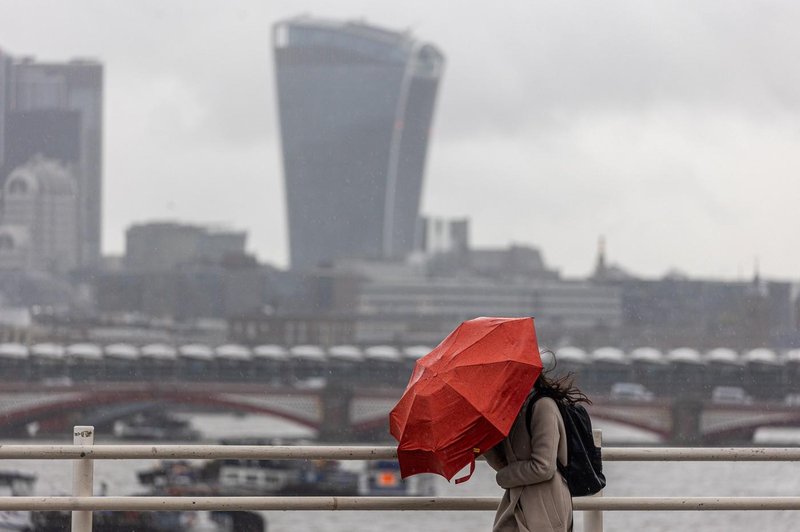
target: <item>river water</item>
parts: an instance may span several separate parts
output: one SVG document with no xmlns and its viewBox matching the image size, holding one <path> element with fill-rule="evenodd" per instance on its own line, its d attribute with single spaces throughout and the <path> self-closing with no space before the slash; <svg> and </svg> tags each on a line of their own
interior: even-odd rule
<svg viewBox="0 0 800 532">
<path fill-rule="evenodd" d="M 666 463 L 644 462 L 606 462 L 605 467 L 608 484 L 605 494 L 610 496 L 800 496 L 800 463 L 722 463 L 702 462 Z M 264 512 L 270 532 L 310 530 L 325 532 L 405 531 L 409 530 L 479 532 L 491 530 L 493 516 L 492 512 Z M 762 530 L 784 531 L 800 530 L 800 513 L 787 511 L 687 512 L 605 512 L 605 531 L 660 531 L 691 530 L 728 532 Z M 191 418 L 194 425 L 210 437 L 269 436 L 311 436 L 304 429 L 280 420 L 251 416 L 196 415 Z M 108 495 L 127 495 L 143 491 L 137 483 L 136 471 L 155 465 L 153 460 L 95 461 L 95 487 L 105 482 Z M 38 476 L 36 493 L 43 495 L 64 495 L 70 492 L 72 467 L 69 461 L 20 461 L 2 463 L 1 468 L 32 472 Z M 493 473 L 485 463 L 479 463 L 474 476 L 466 483 L 456 486 L 443 480 L 438 481 L 438 496 L 502 496 L 502 491 L 495 485 Z M 617 426 L 601 424 L 607 444 L 648 444 L 656 442 L 647 435 Z M 755 444 L 800 445 L 800 431 L 759 431 Z M 576 531 L 581 531 L 581 512 L 575 512 Z M 71 444 L 71 435 L 61 440 L 47 443 Z M 99 435 L 95 443 L 116 443 Z M 348 467 L 359 467 L 359 463 L 347 463 Z M 3 443 L 32 443 L 15 441 Z"/>
</svg>

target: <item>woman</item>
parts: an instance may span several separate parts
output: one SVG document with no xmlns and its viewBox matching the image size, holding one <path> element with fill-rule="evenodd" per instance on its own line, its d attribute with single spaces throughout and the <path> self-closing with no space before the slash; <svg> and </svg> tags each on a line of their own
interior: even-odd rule
<svg viewBox="0 0 800 532">
<path fill-rule="evenodd" d="M 556 379 L 549 379 L 543 373 L 536 382 L 505 439 L 485 454 L 488 462 L 496 471 L 496 482 L 506 490 L 495 517 L 493 532 L 567 532 L 572 530 L 572 500 L 565 480 L 558 471 L 556 460 L 565 466 L 567 462 L 567 444 L 564 425 L 556 401 L 574 402 L 590 402 L 586 396 L 572 385 L 571 375 Z M 528 403 L 538 395 L 542 396 L 534 403 L 530 424 L 527 428 L 526 413 Z"/>
</svg>

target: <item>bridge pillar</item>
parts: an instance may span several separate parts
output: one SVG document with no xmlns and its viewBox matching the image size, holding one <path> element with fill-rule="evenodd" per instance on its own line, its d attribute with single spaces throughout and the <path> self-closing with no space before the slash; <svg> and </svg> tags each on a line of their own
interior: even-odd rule
<svg viewBox="0 0 800 532">
<path fill-rule="evenodd" d="M 347 442 L 353 440 L 350 418 L 350 408 L 353 393 L 350 386 L 339 384 L 327 384 L 320 396 L 322 417 L 319 430 L 319 440 L 326 442 Z"/>
<path fill-rule="evenodd" d="M 672 404 L 672 415 L 671 444 L 676 445 L 690 445 L 702 443 L 701 420 L 701 416 L 703 409 L 703 403 L 701 400 L 689 398 L 675 398 Z"/>
</svg>

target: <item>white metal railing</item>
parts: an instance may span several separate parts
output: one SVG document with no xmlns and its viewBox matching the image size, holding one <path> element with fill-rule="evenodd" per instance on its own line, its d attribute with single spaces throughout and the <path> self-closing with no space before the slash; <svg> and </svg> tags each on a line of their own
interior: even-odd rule
<svg viewBox="0 0 800 532">
<path fill-rule="evenodd" d="M 251 446 L 229 445 L 93 445 L 94 427 L 79 426 L 74 429 L 74 445 L 0 445 L 0 460 L 15 459 L 75 460 L 73 474 L 73 496 L 0 497 L 0 511 L 15 510 L 53 510 L 72 511 L 72 532 L 91 532 L 93 510 L 123 511 L 186 510 L 244 510 L 257 511 L 280 510 L 389 510 L 488 511 L 497 509 L 499 498 L 492 497 L 191 497 L 93 496 L 93 461 L 100 459 L 321 459 L 356 460 L 397 459 L 396 447 L 338 446 Z M 584 532 L 603 532 L 603 511 L 772 510 L 800 510 L 800 497 L 605 497 L 599 494 L 592 497 L 580 497 L 573 500 L 574 510 L 584 512 Z M 604 461 L 800 461 L 800 448 L 603 448 Z M 595 431 L 596 440 L 600 443 L 600 431 Z"/>
<path fill-rule="evenodd" d="M 77 497 L 91 497 L 93 494 L 93 479 L 94 463 L 92 459 L 86 458 L 82 458 L 73 461 L 73 495 Z M 90 532 L 92 528 L 92 515 L 91 511 L 76 511 L 71 512 L 71 530 L 78 532 Z M 75 426 L 73 430 L 73 444 L 77 446 L 92 446 L 94 439 L 94 427 L 90 426 Z"/>
</svg>

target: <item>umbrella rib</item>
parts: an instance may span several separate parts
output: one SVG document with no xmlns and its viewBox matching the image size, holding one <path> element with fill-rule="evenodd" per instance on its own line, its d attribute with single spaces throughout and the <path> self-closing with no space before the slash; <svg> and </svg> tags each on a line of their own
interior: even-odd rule
<svg viewBox="0 0 800 532">
<path fill-rule="evenodd" d="M 500 364 L 519 364 L 525 366 L 540 367 L 539 365 L 533 364 L 528 364 L 524 362 L 515 360 L 497 360 L 499 361 L 488 362 L 484 362 L 478 361 L 471 363 L 460 363 L 457 367 L 453 368 L 448 368 L 444 369 L 441 373 L 445 373 L 451 370 L 456 370 L 460 368 L 479 367 L 489 367 Z"/>
<path fill-rule="evenodd" d="M 462 351 L 470 348 L 479 342 L 482 341 L 497 328 L 500 324 L 493 325 L 491 330 L 486 332 L 485 334 L 478 338 L 473 341 L 472 343 L 465 347 L 460 349 Z M 456 343 L 456 341 L 461 334 L 460 327 L 454 331 L 457 333 L 452 339 L 450 343 Z M 445 341 L 448 339 L 446 337 Z"/>
<path fill-rule="evenodd" d="M 492 422 L 488 418 L 484 417 L 480 409 L 459 391 L 455 388 L 449 383 L 444 383 L 444 385 L 451 389 L 455 393 L 460 397 L 465 400 L 466 403 L 469 404 L 478 415 L 480 415 L 489 421 L 494 428 L 500 431 L 500 429 Z"/>
<path fill-rule="evenodd" d="M 461 352 L 465 351 L 476 345 L 478 343 L 484 340 L 496 332 L 500 327 L 504 323 L 500 322 L 493 325 L 491 330 L 481 337 L 477 339 L 472 343 L 467 346 L 460 349 Z M 456 359 L 451 359 L 442 365 L 444 366 L 441 371 L 448 371 L 452 364 L 456 363 Z M 465 367 L 469 364 L 463 364 L 459 363 L 459 366 Z"/>
<path fill-rule="evenodd" d="M 487 331 L 484 335 L 476 339 L 470 344 L 458 350 L 462 352 L 474 346 L 479 342 L 483 341 L 497 330 L 503 323 L 497 323 L 492 326 L 491 330 Z M 450 359 L 445 365 L 444 370 L 447 370 L 449 365 L 454 362 L 454 359 Z"/>
</svg>

